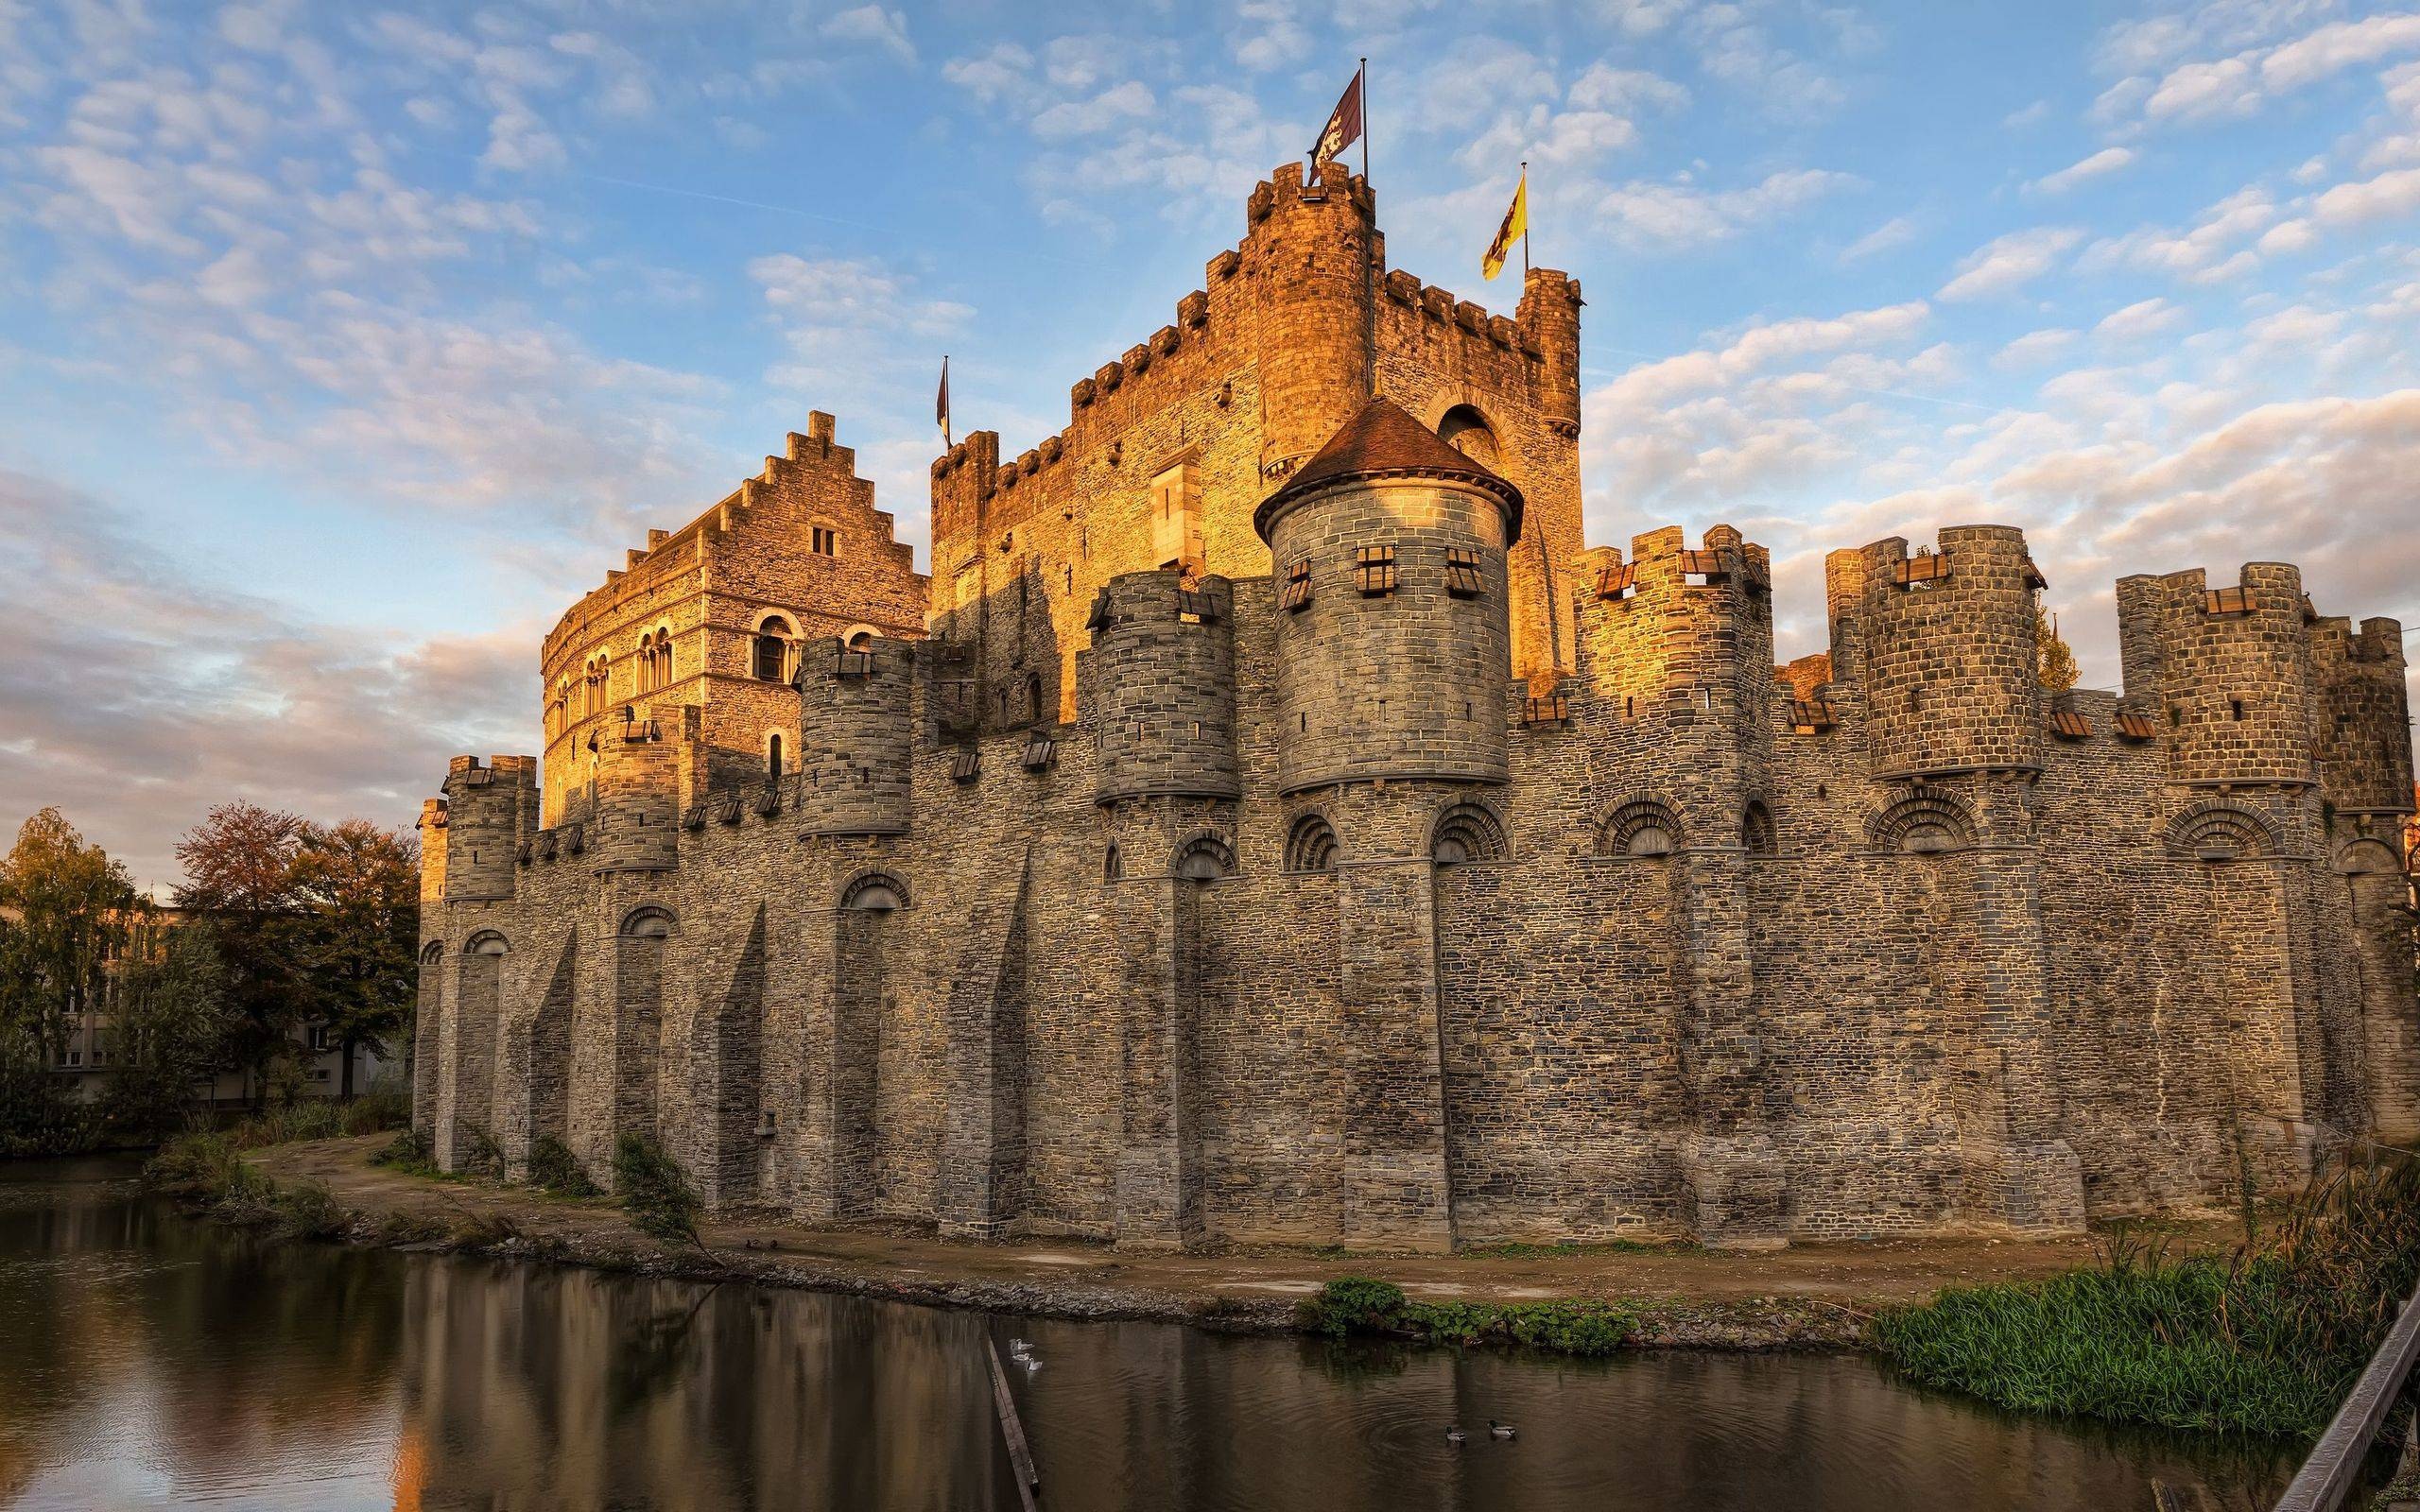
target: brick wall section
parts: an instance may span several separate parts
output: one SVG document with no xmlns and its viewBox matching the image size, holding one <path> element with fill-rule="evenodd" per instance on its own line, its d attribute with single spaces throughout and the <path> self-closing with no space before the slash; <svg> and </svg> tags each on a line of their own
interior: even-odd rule
<svg viewBox="0 0 2420 1512">
<path fill-rule="evenodd" d="M 877 640 L 873 679 L 836 679 L 836 642 L 804 654 L 796 688 L 751 684 L 748 718 L 794 721 L 801 765 L 778 783 L 679 689 L 639 706 L 663 737 L 612 751 L 642 762 L 544 816 L 526 761 L 458 762 L 429 814 L 416 1116 L 456 1165 L 476 1124 L 519 1165 L 538 1133 L 561 1136 L 601 1177 L 619 1131 L 652 1131 L 721 1207 L 758 1202 L 821 1221 L 913 1221 L 964 1235 L 1069 1234 L 1140 1247 L 1255 1242 L 1416 1246 L 1686 1234 L 1720 1245 L 1941 1229 L 2065 1230 L 2111 1214 L 2225 1208 L 2242 1149 L 2267 1190 L 2289 1188 L 2345 1137 L 2420 1133 L 2420 1021 L 2396 918 L 2409 765 L 2395 626 L 2310 616 L 2290 568 L 2254 565 L 2215 612 L 2199 572 L 2119 585 L 2127 693 L 2036 691 L 2023 538 L 2000 526 L 1943 529 L 1947 574 L 1902 587 L 1900 541 L 1834 554 L 1826 591 L 1831 650 L 1775 671 L 1765 553 L 1727 525 L 1570 555 L 1566 677 L 1521 681 L 1521 549 L 1561 506 L 1547 460 L 1576 401 L 1534 277 L 1521 320 L 1501 322 L 1384 277 L 1369 328 L 1379 377 L 1456 352 L 1529 508 L 1512 553 L 1495 496 L 1462 476 L 1354 478 L 1305 494 L 1271 533 L 1397 541 L 1397 592 L 1372 601 L 1328 566 L 1297 615 L 1251 531 L 1265 438 L 1258 265 L 1290 222 L 1284 185 L 1170 328 L 1079 387 L 1069 432 L 1004 467 L 987 432 L 937 464 L 932 638 Z M 1185 620 L 1186 576 L 1147 561 L 1149 477 L 1178 455 L 1202 470 L 1201 557 L 1189 577 L 1219 612 Z M 1448 536 L 1482 553 L 1479 596 L 1422 598 Z M 671 794 L 670 862 L 625 811 Z M 1401 690 L 1418 717 L 1320 720 Z M 1135 743 L 1132 715 L 1147 705 L 1184 740 Z M 1288 381 L 1322 396 L 1342 382 L 1315 361 Z M 995 701 L 1057 668 L 1055 697 Z M 1114 611 L 1096 633 L 1082 622 L 1104 586 Z"/>
</svg>

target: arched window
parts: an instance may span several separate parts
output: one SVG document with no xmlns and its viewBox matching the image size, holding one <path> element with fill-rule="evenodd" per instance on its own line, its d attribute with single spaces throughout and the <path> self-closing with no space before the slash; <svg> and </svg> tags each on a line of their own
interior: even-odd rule
<svg viewBox="0 0 2420 1512">
<path fill-rule="evenodd" d="M 1118 846 L 1113 842 L 1106 849 L 1103 864 L 1103 882 L 1114 883 L 1122 879 L 1123 873 L 1122 859 Z"/>
<path fill-rule="evenodd" d="M 1044 679 L 1038 671 L 1028 671 L 1026 681 L 1026 701 L 1028 720 L 1039 723 L 1044 717 Z"/>
<path fill-rule="evenodd" d="M 1964 807 L 1954 795 L 1942 790 L 1920 787 L 1877 816 L 1869 827 L 1869 840 L 1874 850 L 1913 854 L 1930 854 L 1963 849 L 1973 844 L 1973 823 Z"/>
<path fill-rule="evenodd" d="M 1440 816 L 1432 831 L 1431 857 L 1438 867 L 1502 860 L 1509 856 L 1509 845 L 1502 825 L 1489 809 L 1475 803 L 1459 803 L 1449 806 Z"/>
<path fill-rule="evenodd" d="M 2169 822 L 2163 837 L 2170 852 L 2180 858 L 2213 862 L 2261 856 L 2273 848 L 2273 837 L 2267 823 L 2251 811 L 2214 801 L 2195 805 Z"/>
<path fill-rule="evenodd" d="M 854 652 L 862 652 L 870 649 L 878 633 L 874 627 L 862 624 L 850 627 L 842 637 L 845 649 Z"/>
<path fill-rule="evenodd" d="M 1668 855 L 1681 847 L 1682 830 L 1677 816 L 1668 805 L 1649 798 L 1623 803 L 1612 811 L 1600 824 L 1596 849 L 1599 856 L 1652 857 Z"/>
<path fill-rule="evenodd" d="M 623 921 L 620 932 L 623 937 L 661 940 L 674 932 L 675 920 L 673 915 L 664 908 L 648 905 L 633 910 Z"/>
<path fill-rule="evenodd" d="M 1469 404 L 1459 404 L 1447 410 L 1439 421 L 1438 434 L 1442 439 L 1483 466 L 1493 469 L 1499 465 L 1500 454 L 1495 434 L 1481 412 Z"/>
<path fill-rule="evenodd" d="M 1285 868 L 1290 872 L 1326 872 L 1334 870 L 1340 847 L 1335 829 L 1323 815 L 1313 813 L 1300 816 L 1289 830 L 1286 851 Z"/>
<path fill-rule="evenodd" d="M 419 957 L 422 965 L 434 965 L 442 958 L 444 947 L 441 940 L 431 940 L 424 948 Z"/>
<path fill-rule="evenodd" d="M 769 780 L 778 782 L 784 775 L 783 747 L 783 737 L 779 731 L 769 733 L 766 749 Z"/>
<path fill-rule="evenodd" d="M 509 945 L 504 936 L 494 931 L 484 931 L 472 936 L 465 942 L 463 953 L 467 955 L 498 956 L 509 954 Z"/>
<path fill-rule="evenodd" d="M 1777 833 L 1772 816 L 1765 804 L 1758 800 L 1751 800 L 1743 811 L 1741 828 L 1741 845 L 1746 851 L 1757 854 L 1772 854 L 1777 850 Z"/>
<path fill-rule="evenodd" d="M 844 887 L 839 900 L 841 909 L 881 913 L 896 910 L 907 905 L 908 892 L 897 878 L 884 872 L 869 872 L 856 878 Z"/>
<path fill-rule="evenodd" d="M 753 675 L 757 679 L 778 682 L 786 680 L 788 642 L 793 632 L 790 623 L 781 615 L 767 617 L 758 627 L 753 648 Z"/>
<path fill-rule="evenodd" d="M 1231 872 L 1234 862 L 1233 849 L 1222 837 L 1212 832 L 1203 831 L 1195 834 L 1180 845 L 1171 861 L 1171 873 L 1180 879 L 1202 883 L 1219 880 Z"/>
</svg>

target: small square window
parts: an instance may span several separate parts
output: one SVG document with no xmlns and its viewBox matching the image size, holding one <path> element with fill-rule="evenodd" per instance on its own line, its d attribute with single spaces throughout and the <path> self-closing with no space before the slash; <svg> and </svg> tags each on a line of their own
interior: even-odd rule
<svg viewBox="0 0 2420 1512">
<path fill-rule="evenodd" d="M 1356 567 L 1357 588 L 1365 596 L 1381 596 L 1392 593 L 1397 586 L 1396 553 L 1392 545 L 1360 547 L 1357 549 Z"/>
<path fill-rule="evenodd" d="M 1292 562 L 1287 569 L 1279 607 L 1289 611 L 1301 610 L 1309 604 L 1311 597 L 1311 565 L 1307 557 Z"/>
<path fill-rule="evenodd" d="M 837 557 L 837 531 L 830 527 L 818 525 L 811 528 L 811 548 L 815 554 L 826 557 Z"/>
<path fill-rule="evenodd" d="M 1475 597 L 1479 595 L 1483 588 L 1478 553 L 1475 550 L 1456 548 L 1447 552 L 1446 586 L 1449 593 L 1458 597 Z"/>
</svg>

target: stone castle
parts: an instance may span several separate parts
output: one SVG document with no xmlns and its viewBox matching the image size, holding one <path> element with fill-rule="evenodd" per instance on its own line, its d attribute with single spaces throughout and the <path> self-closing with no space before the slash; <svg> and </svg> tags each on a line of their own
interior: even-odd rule
<svg viewBox="0 0 2420 1512">
<path fill-rule="evenodd" d="M 623 1132 L 659 1140 L 717 1207 L 758 1206 L 814 1222 L 915 1221 L 951 1236 L 1072 1235 L 1148 1247 L 1264 1242 L 1401 1246 L 1685 1234 L 1720 1246 L 1971 1227 L 2068 1231 L 2100 1215 L 2225 1203 L 2244 1172 L 2284 1188 L 2345 1139 L 2420 1135 L 2420 1026 L 2400 868 L 2413 778 L 2398 626 L 2320 616 L 2291 566 L 2257 562 L 2215 586 L 2197 569 L 2118 583 L 2124 692 L 2045 692 L 2038 676 L 2038 573 L 2018 529 L 1969 524 L 1830 555 L 1827 652 L 1775 667 L 1769 555 L 1726 525 L 1590 548 L 1581 529 L 1579 285 L 1533 269 L 1509 318 L 1389 268 L 1367 183 L 1331 165 L 1323 188 L 1287 167 L 1253 191 L 1246 233 L 1154 334 L 1073 386 L 1068 427 L 1012 457 L 979 431 L 932 464 L 932 577 L 917 575 L 825 413 L 729 497 L 612 572 L 544 641 L 544 757 L 458 758 L 427 810 L 415 1118 L 448 1166 L 492 1139 L 515 1171 L 549 1138 L 603 1177 Z"/>
</svg>

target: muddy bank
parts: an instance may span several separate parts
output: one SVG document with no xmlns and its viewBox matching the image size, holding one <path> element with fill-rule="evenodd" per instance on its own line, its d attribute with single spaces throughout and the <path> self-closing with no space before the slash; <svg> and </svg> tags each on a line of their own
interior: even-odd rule
<svg viewBox="0 0 2420 1512">
<path fill-rule="evenodd" d="M 669 1250 L 636 1233 L 610 1201 L 559 1199 L 526 1190 L 406 1176 L 369 1163 L 386 1135 L 267 1147 L 248 1157 L 279 1181 L 320 1181 L 354 1214 L 350 1238 L 402 1248 L 475 1248 L 484 1253 L 711 1280 L 730 1280 L 1068 1319 L 1179 1322 L 1225 1331 L 1273 1333 L 1298 1332 L 1297 1304 L 1329 1280 L 1357 1274 L 1392 1280 L 1416 1299 L 1507 1302 L 1583 1297 L 1621 1302 L 1640 1319 L 1630 1346 L 1751 1350 L 1856 1348 L 1874 1306 L 1923 1297 L 1948 1283 L 2045 1277 L 2090 1259 L 2087 1240 L 1976 1238 L 1846 1242 L 1741 1255 L 1684 1246 L 1517 1246 L 1450 1256 L 1259 1248 L 1181 1255 L 1133 1254 L 1078 1240 L 981 1245 L 943 1241 L 904 1225 L 818 1228 L 733 1215 L 705 1227 L 709 1254 Z M 2178 1247 L 2223 1245 L 2227 1228 L 2216 1221 L 2172 1230 Z"/>
</svg>

